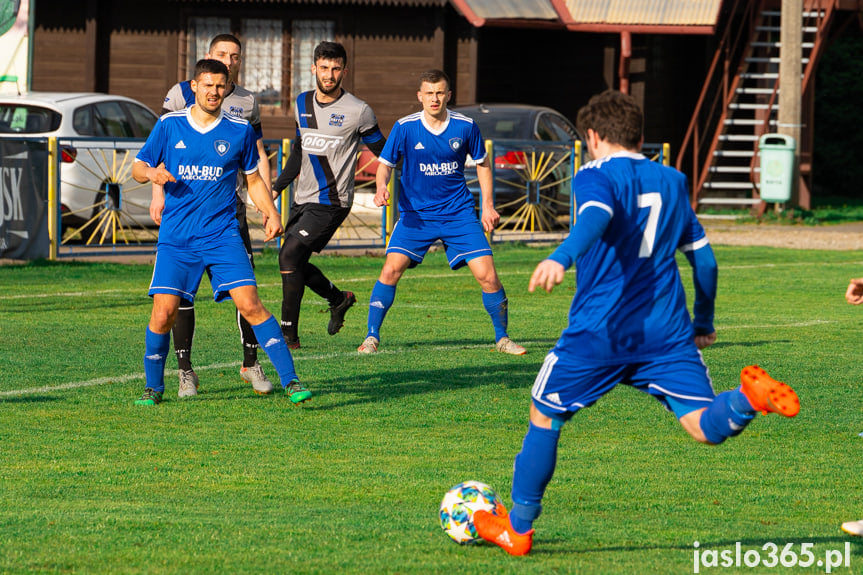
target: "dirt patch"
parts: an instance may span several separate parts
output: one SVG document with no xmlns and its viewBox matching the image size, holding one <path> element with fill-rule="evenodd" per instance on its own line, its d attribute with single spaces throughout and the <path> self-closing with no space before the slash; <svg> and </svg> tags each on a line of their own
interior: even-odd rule
<svg viewBox="0 0 863 575">
<path fill-rule="evenodd" d="M 702 222 L 712 245 L 759 246 L 800 249 L 831 250 L 863 250 L 863 222 L 837 225 L 812 227 L 808 226 L 775 225 L 723 223 L 709 220 Z"/>
</svg>

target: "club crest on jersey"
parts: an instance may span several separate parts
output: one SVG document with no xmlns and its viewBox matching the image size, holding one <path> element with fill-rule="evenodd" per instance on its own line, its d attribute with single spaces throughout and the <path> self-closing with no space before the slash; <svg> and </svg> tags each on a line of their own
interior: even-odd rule
<svg viewBox="0 0 863 575">
<path fill-rule="evenodd" d="M 452 138 L 448 141 L 450 146 L 453 151 L 457 151 L 461 148 L 462 144 L 462 139 L 460 138 Z"/>
<path fill-rule="evenodd" d="M 230 143 L 225 140 L 215 140 L 214 145 L 215 150 L 220 156 L 224 156 L 229 151 L 230 147 Z"/>
<path fill-rule="evenodd" d="M 331 126 L 338 127 L 342 127 L 344 122 L 345 117 L 344 114 L 338 114 L 334 113 L 330 115 L 329 124 Z"/>
<path fill-rule="evenodd" d="M 235 106 L 230 106 L 228 111 L 230 115 L 241 118 L 243 117 L 244 109 L 243 107 Z"/>
</svg>

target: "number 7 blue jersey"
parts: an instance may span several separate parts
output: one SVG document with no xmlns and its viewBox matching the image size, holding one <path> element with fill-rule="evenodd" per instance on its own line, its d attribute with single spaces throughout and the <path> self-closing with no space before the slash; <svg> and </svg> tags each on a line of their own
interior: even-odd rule
<svg viewBox="0 0 863 575">
<path fill-rule="evenodd" d="M 559 342 L 567 351 L 592 363 L 605 364 L 650 360 L 693 345 L 694 333 L 675 256 L 676 250 L 689 251 L 710 248 L 705 233 L 690 206 L 686 177 L 676 170 L 661 165 L 633 152 L 619 152 L 584 165 L 576 175 L 574 186 L 579 218 L 586 210 L 599 209 L 612 216 L 603 233 L 577 260 L 577 290 L 570 310 L 569 323 Z"/>
</svg>

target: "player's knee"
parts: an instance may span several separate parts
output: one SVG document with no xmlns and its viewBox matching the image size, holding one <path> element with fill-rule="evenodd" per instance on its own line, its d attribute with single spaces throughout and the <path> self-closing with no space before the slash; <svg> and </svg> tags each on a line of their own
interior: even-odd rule
<svg viewBox="0 0 863 575">
<path fill-rule="evenodd" d="M 281 273 L 293 273 L 302 268 L 309 259 L 311 252 L 299 239 L 292 235 L 286 235 L 281 249 L 279 253 L 279 265 Z"/>
<path fill-rule="evenodd" d="M 381 271 L 379 278 L 380 282 L 387 285 L 396 285 L 400 279 L 403 273 L 403 270 L 390 266 L 385 264 Z"/>
<path fill-rule="evenodd" d="M 168 332 L 175 322 L 177 314 L 177 309 L 161 307 L 154 307 L 151 313 L 150 328 L 154 333 L 164 333 Z"/>
<path fill-rule="evenodd" d="M 529 421 L 535 426 L 542 429 L 557 431 L 561 430 L 567 421 L 575 414 L 571 412 L 561 414 L 556 414 L 553 416 L 548 415 L 539 410 L 533 401 L 530 407 L 530 412 Z"/>
</svg>

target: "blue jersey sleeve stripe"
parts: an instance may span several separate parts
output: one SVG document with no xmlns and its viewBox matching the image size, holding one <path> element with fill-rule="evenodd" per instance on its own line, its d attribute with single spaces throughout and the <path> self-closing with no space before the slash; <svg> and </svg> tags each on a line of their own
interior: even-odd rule
<svg viewBox="0 0 863 575">
<path fill-rule="evenodd" d="M 606 204 L 596 201 L 588 201 L 583 204 L 578 210 L 577 215 L 581 215 L 585 210 L 592 207 L 601 209 L 608 213 L 609 217 L 613 217 L 614 213 L 612 208 Z"/>
<path fill-rule="evenodd" d="M 709 245 L 709 241 L 706 236 L 698 240 L 688 244 L 683 245 L 679 248 L 681 252 L 689 252 L 697 250 Z"/>
</svg>

